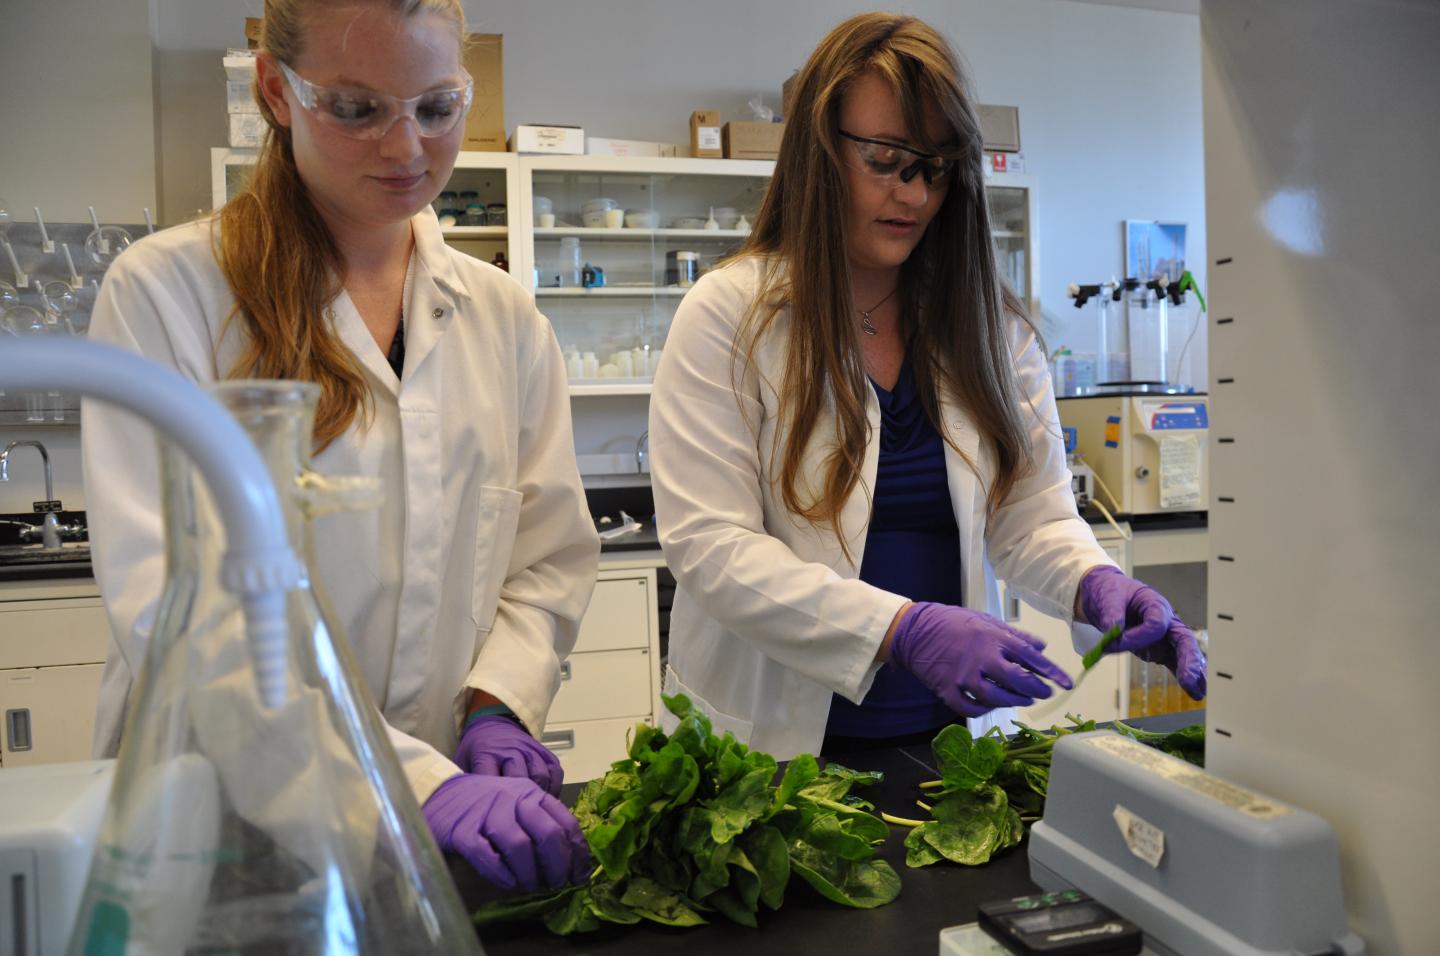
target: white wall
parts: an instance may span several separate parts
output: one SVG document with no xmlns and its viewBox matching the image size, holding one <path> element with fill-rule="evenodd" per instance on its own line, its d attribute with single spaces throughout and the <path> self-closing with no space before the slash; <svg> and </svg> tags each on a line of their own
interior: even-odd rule
<svg viewBox="0 0 1440 956">
<path fill-rule="evenodd" d="M 1027 171 L 1039 178 L 1041 299 L 1051 346 L 1090 347 L 1094 330 L 1076 328 L 1064 291 L 1068 282 L 1101 280 L 1123 272 L 1122 221 L 1128 217 L 1188 222 L 1190 259 L 1203 286 L 1204 221 L 1198 16 L 1058 0 L 930 0 L 895 5 L 930 22 L 950 38 L 969 62 L 981 101 L 1019 106 Z M 582 4 L 567 0 L 485 3 L 467 0 L 472 30 L 505 34 L 506 122 L 581 123 L 591 135 L 685 142 L 691 110 L 710 107 L 736 118 L 754 95 L 778 109 L 779 87 L 830 27 L 846 16 L 874 5 L 850 0 L 820 0 L 807 4 L 752 0 L 609 0 Z M 243 18 L 261 13 L 261 0 L 152 0 L 156 5 L 156 75 L 165 220 L 176 221 L 209 204 L 208 148 L 224 143 L 224 90 L 219 60 L 224 47 L 243 44 Z"/>
<path fill-rule="evenodd" d="M 158 208 L 149 0 L 7 0 L 0 7 L 0 191 L 15 218 L 33 222 L 32 207 L 39 206 L 49 222 L 85 222 L 89 205 L 94 205 L 103 221 L 132 223 L 142 221 L 141 208 Z"/>
</svg>

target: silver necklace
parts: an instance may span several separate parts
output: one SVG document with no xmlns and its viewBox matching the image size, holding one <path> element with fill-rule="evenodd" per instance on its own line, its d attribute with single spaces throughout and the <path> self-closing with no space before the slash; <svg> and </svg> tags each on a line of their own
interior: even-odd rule
<svg viewBox="0 0 1440 956">
<path fill-rule="evenodd" d="M 860 312 L 861 320 L 862 330 L 866 335 L 874 336 L 878 334 L 878 330 L 871 321 L 871 315 L 889 300 L 895 293 L 898 289 L 898 284 L 888 294 L 868 310 L 856 309 Z"/>
</svg>

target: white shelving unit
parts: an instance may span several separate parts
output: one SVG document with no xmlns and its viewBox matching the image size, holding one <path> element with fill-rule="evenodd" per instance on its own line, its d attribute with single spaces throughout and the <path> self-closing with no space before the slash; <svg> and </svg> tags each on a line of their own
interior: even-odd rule
<svg viewBox="0 0 1440 956">
<path fill-rule="evenodd" d="M 1037 224 L 1037 182 L 1035 177 L 1016 173 L 997 173 L 986 177 L 985 184 L 991 215 L 991 236 L 1001 272 L 1027 303 L 1031 315 L 1038 318 L 1040 314 Z"/>
</svg>

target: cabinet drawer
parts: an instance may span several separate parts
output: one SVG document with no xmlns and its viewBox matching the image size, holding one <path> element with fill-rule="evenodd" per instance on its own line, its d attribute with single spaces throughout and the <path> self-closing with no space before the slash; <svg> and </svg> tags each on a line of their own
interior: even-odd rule
<svg viewBox="0 0 1440 956">
<path fill-rule="evenodd" d="M 626 757 L 629 733 L 638 722 L 633 717 L 547 725 L 541 741 L 556 754 L 565 772 L 565 783 L 583 782 L 605 775 L 612 763 Z"/>
<path fill-rule="evenodd" d="M 648 579 L 644 577 L 597 580 L 588 609 L 582 621 L 575 649 L 578 653 L 631 648 L 644 648 L 649 646 L 648 622 L 650 605 L 652 598 Z"/>
<path fill-rule="evenodd" d="M 95 712 L 103 664 L 0 670 L 0 766 L 15 767 L 90 759 Z"/>
<path fill-rule="evenodd" d="M 0 668 L 37 667 L 103 662 L 106 656 L 109 640 L 109 622 L 99 599 L 76 599 L 72 600 L 12 602 L 0 603 Z"/>
<path fill-rule="evenodd" d="M 572 654 L 562 665 L 562 682 L 549 714 L 551 721 L 569 722 L 610 718 L 648 716 L 653 706 L 652 685 L 654 663 L 648 650 L 623 650 Z"/>
</svg>

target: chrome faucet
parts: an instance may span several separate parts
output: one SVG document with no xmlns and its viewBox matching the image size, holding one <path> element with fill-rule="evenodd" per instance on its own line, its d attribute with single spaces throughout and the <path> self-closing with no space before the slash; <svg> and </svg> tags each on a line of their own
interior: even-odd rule
<svg viewBox="0 0 1440 956">
<path fill-rule="evenodd" d="M 0 453 L 0 482 L 9 481 L 8 468 L 10 454 L 16 447 L 31 446 L 37 449 L 43 461 L 46 491 L 46 502 L 54 501 L 52 469 L 47 449 L 39 440 L 11 441 Z M 57 549 L 61 547 L 60 529 L 57 516 L 54 512 L 46 512 L 42 520 L 40 531 L 44 549 Z"/>
<path fill-rule="evenodd" d="M 646 473 L 646 464 L 648 456 L 648 429 L 641 434 L 637 440 L 635 448 L 635 457 L 637 473 L 642 474 Z"/>
</svg>

